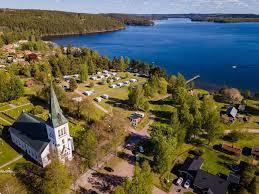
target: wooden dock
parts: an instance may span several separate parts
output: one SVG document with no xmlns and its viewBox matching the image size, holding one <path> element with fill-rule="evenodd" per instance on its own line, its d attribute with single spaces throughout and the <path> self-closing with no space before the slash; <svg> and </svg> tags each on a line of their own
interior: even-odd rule
<svg viewBox="0 0 259 194">
<path fill-rule="evenodd" d="M 199 76 L 201 75 L 197 75 L 192 78 L 186 81 L 186 85 L 187 84 L 201 77 Z"/>
</svg>

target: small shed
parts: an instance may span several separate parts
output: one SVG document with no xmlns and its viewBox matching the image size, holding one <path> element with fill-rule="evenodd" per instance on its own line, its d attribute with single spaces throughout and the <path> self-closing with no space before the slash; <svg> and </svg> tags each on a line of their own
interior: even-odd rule
<svg viewBox="0 0 259 194">
<path fill-rule="evenodd" d="M 137 116 L 139 115 L 133 114 L 129 117 L 130 122 L 132 126 L 136 127 L 141 120 L 141 117 Z"/>
<path fill-rule="evenodd" d="M 234 146 L 235 145 L 231 145 L 224 143 L 222 145 L 222 150 L 230 154 L 239 156 L 240 154 L 241 156 L 242 149 Z"/>
<path fill-rule="evenodd" d="M 226 112 L 227 115 L 233 118 L 236 118 L 238 111 L 235 107 L 232 106 L 228 108 Z"/>
</svg>

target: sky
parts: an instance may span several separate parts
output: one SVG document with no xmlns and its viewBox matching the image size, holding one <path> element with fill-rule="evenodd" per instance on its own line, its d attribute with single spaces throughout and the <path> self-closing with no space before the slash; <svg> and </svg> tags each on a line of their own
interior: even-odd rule
<svg viewBox="0 0 259 194">
<path fill-rule="evenodd" d="M 173 14 L 180 13 L 252 13 L 259 14 L 259 0 L 0 0 L 0 7 L 3 8 L 35 9 L 56 10 L 70 11 L 74 12 L 91 13 L 158 13 L 169 13 Z"/>
</svg>

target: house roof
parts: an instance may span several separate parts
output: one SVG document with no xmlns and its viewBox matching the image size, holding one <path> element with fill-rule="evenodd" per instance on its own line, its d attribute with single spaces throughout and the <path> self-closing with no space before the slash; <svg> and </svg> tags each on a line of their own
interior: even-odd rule
<svg viewBox="0 0 259 194">
<path fill-rule="evenodd" d="M 19 117 L 13 124 L 10 128 L 9 131 L 14 134 L 25 143 L 39 153 L 41 153 L 45 148 L 48 145 L 49 141 L 46 126 L 45 121 L 32 115 L 28 113 L 22 113 Z"/>
<path fill-rule="evenodd" d="M 201 157 L 197 157 L 193 158 L 188 157 L 185 161 L 183 165 L 181 170 L 184 171 L 196 171 L 200 169 L 202 164 L 203 164 L 203 160 L 204 161 Z"/>
<path fill-rule="evenodd" d="M 222 145 L 222 149 L 223 149 L 229 152 L 236 154 L 241 154 L 242 150 L 240 148 L 233 146 L 235 145 L 231 145 L 224 143 Z"/>
<path fill-rule="evenodd" d="M 216 175 L 214 175 L 202 170 L 198 170 L 196 176 L 194 180 L 194 186 L 199 188 L 201 190 L 206 191 L 210 191 L 210 193 L 217 194 L 225 194 L 227 191 L 229 182 L 225 180 Z"/>
<path fill-rule="evenodd" d="M 226 112 L 226 114 L 232 116 L 234 119 L 236 117 L 238 110 L 234 107 L 229 107 Z"/>
<path fill-rule="evenodd" d="M 49 110 L 50 112 L 50 116 L 47 122 L 48 124 L 54 128 L 58 127 L 68 122 L 64 115 L 63 116 L 63 112 L 60 107 L 57 97 L 53 88 L 52 84 L 51 83 L 50 92 L 50 106 Z"/>
</svg>

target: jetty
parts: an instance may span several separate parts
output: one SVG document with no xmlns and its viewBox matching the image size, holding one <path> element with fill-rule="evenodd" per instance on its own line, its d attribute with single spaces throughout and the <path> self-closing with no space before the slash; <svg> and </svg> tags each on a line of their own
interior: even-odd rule
<svg viewBox="0 0 259 194">
<path fill-rule="evenodd" d="M 199 76 L 201 75 L 197 75 L 192 78 L 186 81 L 186 85 L 187 84 L 201 77 Z"/>
</svg>

